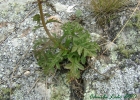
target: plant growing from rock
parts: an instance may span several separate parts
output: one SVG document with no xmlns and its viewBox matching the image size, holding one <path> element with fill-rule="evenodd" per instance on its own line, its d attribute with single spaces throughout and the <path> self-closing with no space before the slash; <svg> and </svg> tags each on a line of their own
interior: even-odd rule
<svg viewBox="0 0 140 100">
<path fill-rule="evenodd" d="M 117 17 L 116 14 L 121 11 L 122 11 L 122 8 L 126 6 L 128 4 L 128 0 L 91 0 L 90 5 L 90 6 L 92 9 L 96 17 L 96 21 L 98 25 L 102 28 L 106 27 L 105 26 L 105 25 L 109 25 L 110 24 L 110 20 L 111 21 Z"/>
<path fill-rule="evenodd" d="M 35 41 L 34 48 L 34 54 L 37 60 L 39 65 L 42 67 L 43 71 L 47 74 L 53 74 L 58 70 L 64 69 L 67 70 L 67 77 L 68 81 L 73 81 L 71 80 L 79 79 L 81 76 L 81 71 L 85 70 L 86 58 L 88 57 L 95 56 L 97 51 L 99 48 L 98 44 L 95 42 L 91 42 L 90 34 L 89 34 L 87 30 L 84 29 L 81 25 L 76 22 L 68 22 L 62 25 L 63 35 L 61 36 L 57 36 L 54 34 L 52 35 L 49 31 L 46 25 L 47 23 L 54 22 L 59 22 L 59 21 L 52 19 L 45 21 L 44 16 L 42 9 L 41 1 L 39 0 L 38 0 L 38 4 L 40 12 L 40 14 L 35 15 L 33 19 L 33 20 L 38 22 L 38 26 L 34 27 L 37 28 L 39 28 L 43 26 L 49 38 L 40 38 L 40 39 Z"/>
</svg>

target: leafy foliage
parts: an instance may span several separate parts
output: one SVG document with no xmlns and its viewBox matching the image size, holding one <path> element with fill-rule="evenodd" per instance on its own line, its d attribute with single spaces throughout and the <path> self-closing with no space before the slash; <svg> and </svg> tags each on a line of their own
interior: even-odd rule
<svg viewBox="0 0 140 100">
<path fill-rule="evenodd" d="M 54 71 L 62 68 L 62 67 L 69 70 L 67 74 L 67 77 L 69 81 L 77 78 L 80 78 L 81 73 L 80 71 L 84 70 L 84 66 L 82 66 L 86 63 L 86 59 L 87 55 L 89 57 L 96 55 L 96 51 L 99 50 L 99 45 L 98 47 L 97 43 L 93 42 L 90 41 L 90 36 L 87 30 L 84 29 L 81 25 L 76 22 L 68 22 L 64 24 L 63 24 L 62 28 L 63 32 L 63 36 L 59 37 L 55 37 L 58 43 L 59 44 L 63 45 L 66 49 L 65 50 L 59 49 L 57 45 L 55 46 L 51 46 L 56 44 L 49 44 L 52 42 L 48 42 L 46 38 L 42 38 L 39 40 L 35 41 L 34 48 L 34 53 L 39 65 L 43 68 L 44 72 L 48 74 L 52 73 L 56 72 Z M 64 66 L 61 65 L 64 60 L 68 61 L 67 62 Z M 47 45 L 44 49 L 45 44 L 47 44 Z M 37 48 L 41 47 L 40 48 L 40 49 Z"/>
<path fill-rule="evenodd" d="M 33 21 L 37 21 L 38 26 L 35 26 L 34 31 L 39 28 L 42 27 L 44 27 L 45 30 L 47 35 L 50 37 L 48 38 L 44 38 L 46 37 L 40 38 L 34 42 L 34 54 L 38 62 L 39 66 L 41 66 L 45 74 L 54 74 L 56 70 L 66 69 L 68 70 L 67 75 L 67 77 L 69 81 L 80 78 L 81 76 L 81 71 L 85 69 L 84 66 L 85 68 L 84 64 L 86 63 L 86 57 L 90 57 L 96 55 L 96 51 L 99 50 L 99 46 L 94 42 L 92 42 L 89 34 L 87 30 L 84 29 L 81 25 L 76 22 L 68 22 L 62 25 L 61 29 L 63 30 L 63 35 L 61 36 L 56 36 L 54 32 L 52 36 L 47 27 L 46 24 L 53 22 L 57 22 L 60 23 L 58 20 L 52 17 L 45 21 L 44 16 L 47 17 L 51 16 L 48 13 L 44 14 L 43 13 L 42 8 L 40 0 L 38 0 L 39 4 L 38 2 L 40 13 L 41 14 L 37 14 L 33 17 Z M 77 11 L 77 16 L 81 16 L 79 15 L 83 12 L 80 11 Z M 39 25 L 41 24 L 44 26 Z"/>
<path fill-rule="evenodd" d="M 91 4 L 90 2 L 91 5 L 90 5 L 93 10 L 94 14 L 95 14 L 97 23 L 100 27 L 104 27 L 104 25 L 109 24 L 109 22 L 115 18 L 116 18 L 116 13 L 122 10 L 123 7 L 128 4 L 128 0 L 91 0 Z"/>
</svg>

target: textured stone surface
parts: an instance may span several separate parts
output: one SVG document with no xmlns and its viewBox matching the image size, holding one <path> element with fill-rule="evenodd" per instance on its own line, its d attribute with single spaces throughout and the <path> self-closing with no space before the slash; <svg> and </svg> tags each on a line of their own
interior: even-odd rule
<svg viewBox="0 0 140 100">
<path fill-rule="evenodd" d="M 45 98 L 49 100 L 69 100 L 70 92 L 68 84 L 66 84 L 65 75 L 63 75 L 55 80 L 52 81 L 52 77 L 47 78 L 43 76 L 35 59 L 32 52 L 33 41 L 37 38 L 46 34 L 43 28 L 38 30 L 34 33 L 32 30 L 36 23 L 31 20 L 34 14 L 38 13 L 38 9 L 36 9 L 37 5 L 36 3 L 31 3 L 35 0 L 0 0 L 0 16 L 0 77 L 0 89 L 5 88 L 9 89 L 12 88 L 13 93 L 11 96 L 11 100 L 44 100 Z M 140 31 L 133 28 L 126 28 L 121 34 L 115 44 L 110 41 L 107 42 L 106 48 L 109 49 L 110 55 L 109 57 L 104 56 L 100 59 L 94 64 L 94 56 L 91 62 L 92 64 L 91 69 L 85 71 L 83 75 L 85 86 L 85 96 L 84 100 L 92 100 L 92 96 L 97 95 L 106 95 L 110 98 L 113 94 L 118 95 L 124 97 L 127 93 L 134 94 L 140 94 L 140 47 L 139 42 L 140 40 L 139 35 Z M 59 16 L 60 20 L 63 22 L 67 21 L 70 15 L 74 14 L 77 9 L 81 9 L 83 14 L 82 17 L 83 17 L 84 27 L 90 31 L 93 41 L 94 41 L 99 39 L 103 37 L 101 36 L 102 30 L 98 29 L 95 24 L 96 23 L 95 19 L 91 14 L 91 12 L 87 10 L 87 7 L 81 6 L 85 3 L 81 0 L 54 0 L 50 1 L 58 7 L 58 5 L 62 7 L 56 10 L 60 11 L 56 14 L 50 9 L 44 9 L 44 12 L 48 12 L 55 16 Z M 113 27 L 111 31 L 113 36 L 124 24 L 128 16 L 123 15 L 123 16 L 117 19 L 121 24 Z M 103 76 L 96 72 L 95 73 L 94 67 L 101 73 L 106 75 L 111 76 L 110 79 L 107 79 Z M 49 24 L 50 29 L 53 29 L 52 24 Z M 115 100 L 124 100 L 124 98 L 119 99 L 112 99 Z M 108 97 L 106 100 L 110 100 Z"/>
</svg>

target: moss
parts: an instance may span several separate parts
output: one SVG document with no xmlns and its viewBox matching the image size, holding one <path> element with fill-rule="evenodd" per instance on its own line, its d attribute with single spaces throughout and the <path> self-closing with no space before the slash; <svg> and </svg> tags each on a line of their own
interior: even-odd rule
<svg viewBox="0 0 140 100">
<path fill-rule="evenodd" d="M 79 8 L 79 10 L 76 10 L 75 13 L 76 17 L 78 17 L 82 16 L 82 12 Z"/>
<path fill-rule="evenodd" d="M 85 79 L 87 80 L 84 80 L 85 87 L 84 100 L 91 100 L 90 97 L 92 94 L 95 94 L 95 90 L 90 87 L 95 84 L 93 83 L 95 82 L 91 83 L 91 80 Z"/>
<path fill-rule="evenodd" d="M 60 76 L 56 79 L 58 79 L 56 85 L 57 86 L 52 86 L 52 92 L 51 99 L 49 100 L 69 100 L 70 95 L 70 91 L 68 87 L 67 88 L 68 84 L 66 82 L 66 76 L 64 73 L 60 78 Z"/>
<path fill-rule="evenodd" d="M 136 58 L 135 63 L 140 64 L 140 59 L 138 58 Z"/>
<path fill-rule="evenodd" d="M 52 95 L 51 100 L 64 100 L 68 99 L 69 100 L 67 96 L 66 97 L 67 93 L 66 95 L 67 91 L 66 93 L 67 88 L 63 86 L 59 86 L 54 89 L 55 90 Z"/>
<path fill-rule="evenodd" d="M 112 61 L 112 62 L 116 62 L 117 60 L 117 56 L 118 56 L 117 52 L 113 51 L 111 51 L 110 57 Z"/>
<path fill-rule="evenodd" d="M 136 51 L 134 51 L 130 49 L 131 50 L 124 49 L 120 51 L 122 55 L 123 54 L 126 58 L 129 58 L 131 54 L 132 54 Z"/>
<path fill-rule="evenodd" d="M 131 57 L 129 56 L 135 53 L 140 51 L 139 39 L 138 35 L 139 37 L 139 33 L 135 30 L 130 28 L 124 32 L 122 32 L 122 33 L 119 37 L 117 41 L 118 49 L 117 47 L 118 52 L 124 57 L 127 58 Z"/>
<path fill-rule="evenodd" d="M 136 11 L 136 12 L 128 23 L 127 26 L 132 27 L 130 28 L 135 27 L 137 27 L 135 28 L 140 29 L 140 11 Z"/>
<path fill-rule="evenodd" d="M 137 82 L 132 86 L 135 88 L 139 88 L 140 87 L 140 83 L 137 83 Z"/>
<path fill-rule="evenodd" d="M 119 44 L 118 49 L 119 53 L 125 57 L 125 58 L 129 58 L 131 54 L 135 53 L 136 52 L 132 47 L 131 49 L 126 47 L 126 44 Z"/>
<path fill-rule="evenodd" d="M 18 85 L 16 87 L 11 89 L 8 87 L 4 87 L 0 88 L 0 100 L 10 100 L 10 91 L 12 94 L 15 90 L 20 89 L 20 87 L 22 86 Z"/>
<path fill-rule="evenodd" d="M 10 100 L 10 88 L 1 88 L 0 95 L 0 100 Z"/>
</svg>

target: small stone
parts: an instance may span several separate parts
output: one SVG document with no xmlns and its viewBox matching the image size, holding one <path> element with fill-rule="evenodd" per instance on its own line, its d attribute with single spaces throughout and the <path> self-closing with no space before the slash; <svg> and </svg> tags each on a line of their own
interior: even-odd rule
<svg viewBox="0 0 140 100">
<path fill-rule="evenodd" d="M 4 75 L 0 74 L 0 78 Z"/>
<path fill-rule="evenodd" d="M 0 34 L 0 42 L 4 40 L 5 39 L 5 35 L 4 34 Z"/>
<path fill-rule="evenodd" d="M 44 97 L 47 95 L 47 98 L 50 98 L 50 93 L 51 93 L 50 89 L 45 88 L 48 87 L 43 83 L 39 82 L 38 84 L 37 82 L 37 88 L 36 86 L 35 91 L 39 93 Z"/>
<path fill-rule="evenodd" d="M 66 5 L 64 5 L 60 3 L 58 3 L 54 4 L 54 5 L 57 11 L 66 11 L 66 10 L 68 6 Z"/>
<path fill-rule="evenodd" d="M 17 38 L 16 38 L 12 40 L 12 44 L 14 47 L 18 47 L 19 46 L 19 42 Z"/>
<path fill-rule="evenodd" d="M 28 76 L 30 73 L 30 71 L 27 71 L 23 74 L 26 76 Z"/>
<path fill-rule="evenodd" d="M 1 67 L 1 72 L 4 71 L 3 67 L 2 69 Z"/>
</svg>

